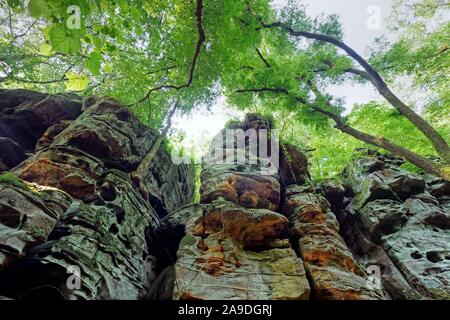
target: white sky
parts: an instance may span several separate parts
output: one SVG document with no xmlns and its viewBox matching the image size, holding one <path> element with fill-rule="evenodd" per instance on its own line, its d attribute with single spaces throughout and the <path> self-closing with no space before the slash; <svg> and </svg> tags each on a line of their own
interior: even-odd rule
<svg viewBox="0 0 450 320">
<path fill-rule="evenodd" d="M 388 33 L 385 20 L 390 16 L 391 10 L 392 0 L 299 0 L 299 3 L 306 4 L 307 13 L 312 16 L 316 16 L 322 13 L 327 14 L 337 13 L 343 26 L 345 36 L 344 40 L 351 47 L 364 56 L 367 46 L 371 45 L 375 38 Z M 182 145 L 189 146 L 195 143 L 197 152 L 201 151 L 211 138 L 221 130 L 231 115 L 243 117 L 243 113 L 239 113 L 225 106 L 225 99 L 219 99 L 218 103 L 209 111 L 202 108 L 195 110 L 188 116 L 174 115 L 173 128 L 176 132 L 184 132 L 186 137 Z M 381 99 L 371 85 L 356 85 L 346 84 L 344 85 L 328 87 L 328 92 L 334 96 L 344 98 L 349 112 L 354 103 L 364 103 L 373 100 Z M 374 17 L 374 10 L 376 10 L 375 14 L 379 13 L 380 19 L 379 28 L 369 28 L 367 24 L 371 17 Z M 286 0 L 274 0 L 274 7 L 283 6 Z"/>
</svg>

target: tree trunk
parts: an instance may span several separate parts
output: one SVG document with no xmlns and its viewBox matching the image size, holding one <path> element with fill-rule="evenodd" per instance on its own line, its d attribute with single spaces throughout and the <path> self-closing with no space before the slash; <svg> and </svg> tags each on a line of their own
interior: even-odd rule
<svg viewBox="0 0 450 320">
<path fill-rule="evenodd" d="M 403 158 L 413 164 L 429 173 L 450 181 L 450 165 L 441 166 L 428 159 L 421 156 L 401 146 L 395 144 L 389 140 L 383 137 L 378 137 L 364 133 L 345 124 L 344 120 L 340 116 L 328 111 L 324 110 L 318 106 L 309 103 L 303 100 L 302 103 L 306 104 L 312 109 L 326 116 L 335 122 L 335 128 L 339 129 L 340 131 L 360 140 L 364 142 L 384 149 Z M 323 96 L 316 86 L 309 80 L 307 83 L 316 96 L 323 98 Z"/>
<path fill-rule="evenodd" d="M 132 174 L 133 179 L 138 186 L 141 190 L 141 192 L 146 200 L 148 200 L 148 192 L 142 182 L 146 175 L 150 169 L 150 166 L 152 161 L 156 155 L 162 143 L 166 137 L 168 132 L 171 127 L 172 123 L 172 118 L 174 114 L 177 109 L 178 104 L 176 104 L 169 113 L 167 122 L 161 134 L 157 138 L 155 142 L 150 150 L 134 172 Z"/>
<path fill-rule="evenodd" d="M 388 101 L 403 115 L 421 131 L 429 140 L 432 144 L 437 153 L 446 164 L 450 164 L 450 149 L 447 143 L 443 137 L 426 121 L 411 109 L 405 104 L 384 84 L 379 88 L 377 88 L 381 95 Z"/>
<path fill-rule="evenodd" d="M 286 31 L 291 35 L 297 37 L 302 37 L 324 42 L 329 43 L 343 50 L 363 67 L 366 72 L 363 76 L 372 83 L 383 97 L 405 117 L 419 130 L 426 136 L 433 146 L 437 153 L 446 164 L 450 164 L 450 147 L 446 141 L 431 125 L 399 99 L 389 88 L 380 75 L 367 61 L 354 50 L 343 42 L 329 36 L 307 32 L 294 30 L 289 26 L 285 25 L 279 22 L 268 24 L 262 24 L 262 28 L 272 28 L 277 27 Z M 365 71 L 360 71 L 361 73 Z"/>
<path fill-rule="evenodd" d="M 357 139 L 369 144 L 379 147 L 388 151 L 403 158 L 409 162 L 431 174 L 438 176 L 442 178 L 450 181 L 450 176 L 448 171 L 450 167 L 446 166 L 440 166 L 430 160 L 423 157 L 403 147 L 397 145 L 388 140 L 383 137 L 377 137 L 367 134 L 348 126 L 340 124 L 337 124 L 335 127 L 342 132 L 347 134 Z"/>
</svg>

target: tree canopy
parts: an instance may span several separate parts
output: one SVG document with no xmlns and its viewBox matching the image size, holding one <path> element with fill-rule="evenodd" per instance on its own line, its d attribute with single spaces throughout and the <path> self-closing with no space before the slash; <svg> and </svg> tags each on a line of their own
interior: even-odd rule
<svg viewBox="0 0 450 320">
<path fill-rule="evenodd" d="M 95 94 L 113 97 L 126 105 L 149 125 L 163 127 L 175 107 L 185 113 L 200 105 L 210 106 L 222 95 L 226 96 L 228 105 L 244 110 L 256 111 L 273 116 L 281 132 L 281 139 L 310 151 L 314 177 L 318 179 L 331 178 L 338 174 L 354 149 L 368 144 L 401 156 L 414 165 L 413 170 L 423 170 L 450 180 L 450 117 L 448 79 L 450 61 L 448 39 L 450 28 L 448 18 L 449 4 L 438 0 L 394 0 L 390 28 L 400 36 L 394 41 L 379 39 L 374 44 L 367 60 L 343 41 L 344 35 L 338 15 L 308 16 L 302 1 L 289 1 L 279 10 L 268 0 L 194 0 L 190 1 L 102 0 L 95 1 L 83 0 L 0 0 L 0 85 L 7 88 L 20 87 L 52 92 L 74 91 L 84 96 Z M 364 105 L 348 106 L 343 100 L 326 93 L 327 86 L 344 83 L 368 83 L 378 90 L 382 102 L 369 101 Z M 425 92 L 426 100 L 403 101 L 395 93 L 395 85 L 402 77 L 412 80 L 408 90 Z"/>
</svg>

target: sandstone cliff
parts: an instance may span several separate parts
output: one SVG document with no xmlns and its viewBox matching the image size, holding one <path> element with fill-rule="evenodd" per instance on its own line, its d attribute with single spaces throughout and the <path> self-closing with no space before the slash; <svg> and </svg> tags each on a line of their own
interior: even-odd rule
<svg viewBox="0 0 450 320">
<path fill-rule="evenodd" d="M 146 202 L 132 182 L 130 175 L 150 149 L 157 136 L 157 132 L 142 125 L 134 115 L 113 101 L 106 99 L 90 99 L 82 105 L 81 100 L 74 96 L 47 95 L 21 90 L 1 91 L 0 121 L 4 142 L 0 155 L 5 170 L 12 170 L 0 177 L 0 248 L 1 292 L 14 298 L 50 296 L 71 299 L 140 299 L 145 297 L 158 269 L 158 264 L 148 245 L 149 230 L 158 228 L 160 217 L 191 200 L 193 192 L 193 168 L 171 164 L 169 154 L 161 148 L 150 171 L 144 180 L 147 189 L 151 191 L 150 201 Z M 81 288 L 70 290 L 66 286 L 69 265 L 80 269 Z M 12 147 L 17 153 L 10 153 Z"/>
<path fill-rule="evenodd" d="M 450 299 L 450 184 L 433 176 L 413 174 L 400 169 L 403 160 L 364 150 L 345 169 L 341 180 L 315 185 L 310 181 L 307 156 L 295 146 L 280 145 L 279 170 L 267 174 L 271 163 L 246 145 L 225 145 L 221 134 L 212 142 L 207 157 L 222 160 L 222 164 L 210 163 L 202 165 L 200 203 L 193 204 L 194 172 L 192 165 L 174 165 L 164 147 L 160 148 L 143 183 L 150 194 L 147 201 L 130 177 L 158 137 L 156 131 L 144 126 L 133 114 L 112 100 L 91 98 L 83 102 L 75 95 L 47 95 L 24 90 L 2 90 L 0 94 L 0 295 L 18 299 L 399 299 Z M 269 121 L 251 114 L 235 128 L 260 130 L 271 129 Z M 80 286 L 75 288 L 67 284 L 74 269 L 79 270 Z M 236 154 L 248 159 L 247 163 L 234 163 Z"/>
</svg>

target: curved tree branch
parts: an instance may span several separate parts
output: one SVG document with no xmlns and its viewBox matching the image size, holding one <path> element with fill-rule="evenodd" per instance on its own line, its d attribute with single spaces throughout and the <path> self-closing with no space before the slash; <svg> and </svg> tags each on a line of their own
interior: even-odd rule
<svg viewBox="0 0 450 320">
<path fill-rule="evenodd" d="M 191 86 L 193 79 L 196 65 L 201 49 L 202 45 L 206 39 L 206 38 L 202 23 L 203 5 L 203 0 L 197 0 L 196 5 L 196 9 L 195 13 L 196 19 L 196 25 L 198 36 L 198 40 L 197 40 L 194 53 L 189 71 L 188 76 L 186 83 L 179 85 L 171 85 L 173 84 L 166 85 L 162 85 L 151 88 L 143 98 L 136 102 L 128 106 L 132 106 L 141 103 L 148 99 L 153 92 L 158 91 L 165 89 L 173 89 L 177 90 Z"/>
<path fill-rule="evenodd" d="M 346 124 L 343 118 L 339 115 L 323 109 L 317 105 L 299 97 L 294 96 L 286 89 L 278 87 L 272 88 L 263 87 L 261 88 L 240 89 L 235 91 L 238 93 L 244 93 L 246 92 L 261 93 L 267 92 L 268 93 L 282 94 L 290 97 L 314 111 L 323 115 L 333 120 L 335 124 L 335 128 L 361 141 L 386 150 L 392 153 L 402 157 L 411 163 L 434 175 L 439 176 L 450 181 L 450 177 L 447 171 L 449 167 L 441 167 L 430 160 L 415 153 L 403 147 L 398 145 L 383 137 L 377 137 L 360 131 Z M 312 88 L 316 95 L 320 96 L 320 92 Z"/>
<path fill-rule="evenodd" d="M 170 111 L 168 115 L 166 124 L 160 135 L 159 135 L 149 151 L 141 162 L 136 170 L 131 174 L 135 182 L 140 189 L 144 199 L 148 200 L 149 193 L 143 182 L 144 179 L 150 170 L 150 168 L 152 161 L 156 155 L 160 147 L 167 135 L 172 125 L 172 118 L 176 111 L 178 107 L 178 101 Z"/>
<path fill-rule="evenodd" d="M 262 22 L 261 25 L 257 30 L 268 28 L 279 28 L 286 31 L 292 36 L 297 37 L 301 37 L 329 43 L 343 50 L 344 51 L 361 65 L 365 71 L 364 75 L 355 69 L 351 69 L 353 73 L 358 72 L 360 76 L 363 76 L 369 80 L 376 88 L 381 95 L 404 116 L 420 130 L 427 138 L 431 143 L 436 151 L 445 163 L 450 164 L 450 147 L 444 138 L 426 121 L 410 108 L 391 91 L 378 72 L 361 56 L 354 50 L 343 42 L 330 36 L 303 31 L 296 31 L 289 26 L 280 22 L 276 22 L 268 24 Z"/>
<path fill-rule="evenodd" d="M 263 62 L 267 68 L 271 68 L 271 65 L 269 63 L 264 57 L 258 48 L 255 48 L 256 51 L 258 55 Z"/>
</svg>

